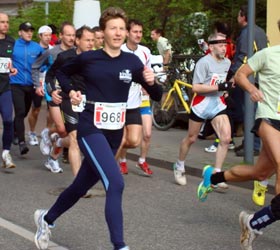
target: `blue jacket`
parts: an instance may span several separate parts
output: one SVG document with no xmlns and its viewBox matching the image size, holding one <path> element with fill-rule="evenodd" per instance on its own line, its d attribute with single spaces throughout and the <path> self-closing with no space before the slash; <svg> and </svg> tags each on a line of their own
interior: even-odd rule
<svg viewBox="0 0 280 250">
<path fill-rule="evenodd" d="M 27 86 L 32 86 L 33 84 L 31 71 L 33 62 L 44 52 L 44 49 L 37 43 L 33 41 L 26 41 L 21 38 L 19 38 L 15 43 L 13 51 L 13 54 L 12 59 L 13 65 L 18 71 L 18 72 L 15 76 L 11 76 L 10 79 L 10 83 L 13 84 L 17 84 Z"/>
</svg>

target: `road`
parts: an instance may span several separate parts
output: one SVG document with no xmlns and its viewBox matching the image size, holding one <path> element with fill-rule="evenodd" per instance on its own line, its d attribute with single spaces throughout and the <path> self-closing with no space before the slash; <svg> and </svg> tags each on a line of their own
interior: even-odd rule
<svg viewBox="0 0 280 250">
<path fill-rule="evenodd" d="M 199 202 L 196 197 L 196 187 L 202 178 L 189 174 L 187 186 L 179 186 L 174 183 L 173 173 L 167 166 L 168 161 L 163 161 L 162 156 L 154 160 L 157 166 L 151 165 L 154 172 L 153 177 L 143 177 L 134 166 L 136 161 L 129 160 L 129 174 L 124 177 L 126 186 L 123 197 L 125 239 L 131 250 L 239 250 L 239 239 L 240 231 L 238 221 L 238 214 L 242 210 L 253 212 L 259 209 L 251 200 L 251 189 L 231 185 L 227 193 L 212 192 L 205 203 Z M 30 152 L 24 157 L 20 156 L 17 147 L 13 145 L 12 152 L 17 168 L 13 170 L 7 170 L 1 169 L 0 176 L 1 203 L 0 208 L 0 250 L 36 250 L 33 240 L 35 229 L 33 214 L 36 208 L 49 208 L 54 202 L 61 191 L 70 184 L 73 179 L 69 165 L 61 164 L 64 170 L 63 174 L 54 174 L 48 171 L 43 165 L 45 157 L 40 154 L 38 147 L 30 147 Z M 52 231 L 52 245 L 51 250 L 112 250 L 108 235 L 108 231 L 104 218 L 104 192 L 102 187 L 99 183 L 93 191 L 97 194 L 92 198 L 86 199 L 82 198 L 79 202 L 56 221 L 56 226 Z M 263 235 L 256 240 L 254 250 L 272 250 L 279 249 L 280 243 L 278 222 L 265 229 Z M 173 140 L 178 141 L 180 130 L 170 130 L 166 136 L 170 135 L 173 139 L 167 138 L 170 150 L 169 154 L 170 163 L 175 157 Z M 196 159 L 205 157 L 202 148 L 196 155 Z M 158 143 L 157 137 L 163 134 L 155 132 L 153 136 L 154 143 Z M 274 196 L 267 194 L 267 203 Z M 156 148 L 158 152 L 164 150 L 160 146 Z M 132 150 L 130 157 L 138 150 Z M 168 148 L 168 143 L 163 147 Z M 153 149 L 150 156 L 154 154 Z"/>
</svg>

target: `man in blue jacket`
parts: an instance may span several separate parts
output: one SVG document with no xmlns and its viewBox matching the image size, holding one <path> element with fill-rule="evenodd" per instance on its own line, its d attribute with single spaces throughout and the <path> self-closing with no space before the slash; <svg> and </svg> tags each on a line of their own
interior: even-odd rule
<svg viewBox="0 0 280 250">
<path fill-rule="evenodd" d="M 24 119 L 27 115 L 30 109 L 32 101 L 32 95 L 34 91 L 33 83 L 31 75 L 31 69 L 32 65 L 36 58 L 42 54 L 44 50 L 40 45 L 32 40 L 34 29 L 31 23 L 25 22 L 19 25 L 19 39 L 16 40 L 14 47 L 12 59 L 14 67 L 18 69 L 18 74 L 10 77 L 10 82 L 12 90 L 12 94 L 15 114 L 14 121 L 14 125 L 16 136 L 18 137 L 20 154 L 22 155 L 26 154 L 29 150 L 26 144 L 25 139 L 25 130 Z"/>
</svg>

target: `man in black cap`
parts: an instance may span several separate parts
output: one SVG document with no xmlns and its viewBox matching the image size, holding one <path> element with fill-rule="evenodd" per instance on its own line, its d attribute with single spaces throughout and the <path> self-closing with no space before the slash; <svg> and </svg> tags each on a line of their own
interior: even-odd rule
<svg viewBox="0 0 280 250">
<path fill-rule="evenodd" d="M 35 29 L 30 22 L 25 22 L 20 24 L 18 33 L 20 38 L 15 41 L 14 49 L 12 59 L 14 67 L 18 69 L 18 74 L 10 77 L 10 84 L 11 84 L 13 100 L 15 117 L 14 118 L 14 127 L 16 136 L 18 137 L 20 154 L 22 155 L 26 154 L 29 150 L 25 142 L 25 132 L 24 119 L 27 115 L 30 109 L 32 100 L 32 96 L 34 93 L 33 83 L 31 75 L 31 70 L 32 64 L 36 59 L 39 56 L 43 53 L 44 49 L 36 42 L 32 41 L 33 33 Z"/>
</svg>

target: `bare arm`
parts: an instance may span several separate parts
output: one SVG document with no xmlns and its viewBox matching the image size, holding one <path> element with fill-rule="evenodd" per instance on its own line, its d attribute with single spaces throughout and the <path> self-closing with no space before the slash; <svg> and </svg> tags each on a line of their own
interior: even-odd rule
<svg viewBox="0 0 280 250">
<path fill-rule="evenodd" d="M 244 65 L 240 67 L 236 73 L 234 78 L 236 83 L 243 89 L 249 93 L 252 101 L 256 102 L 260 101 L 261 103 L 264 99 L 264 96 L 262 92 L 258 89 L 257 89 L 255 85 L 251 83 L 248 79 L 248 75 L 249 76 L 255 72 L 250 68 L 251 67 L 247 64 L 244 64 Z"/>
<path fill-rule="evenodd" d="M 209 93 L 218 91 L 218 85 L 211 85 L 203 84 L 197 83 L 199 84 L 193 84 L 192 90 L 196 93 L 201 94 Z"/>
</svg>

